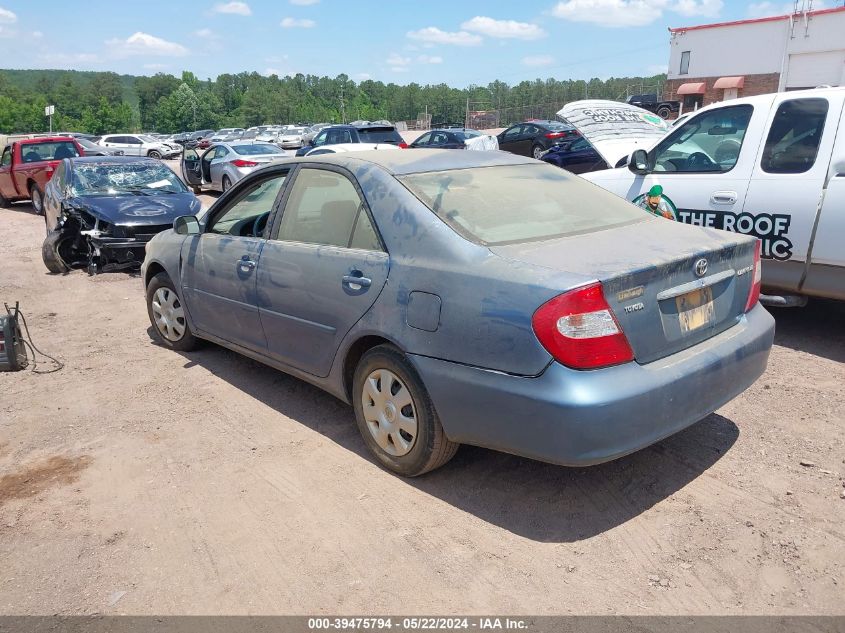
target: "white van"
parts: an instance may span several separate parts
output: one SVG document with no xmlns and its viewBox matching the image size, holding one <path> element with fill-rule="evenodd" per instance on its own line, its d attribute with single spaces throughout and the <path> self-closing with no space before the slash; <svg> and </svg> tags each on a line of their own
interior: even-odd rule
<svg viewBox="0 0 845 633">
<path fill-rule="evenodd" d="M 657 185 L 661 185 L 664 201 L 673 209 L 678 221 L 757 236 L 762 241 L 763 281 L 769 305 L 804 305 L 807 295 L 845 300 L 845 122 L 843 111 L 845 88 L 823 88 L 734 99 L 702 108 L 647 149 L 614 147 L 615 154 L 604 156 L 610 165 L 618 165 L 630 151 L 626 166 L 584 174 L 583 177 L 633 202 Z M 577 119 L 584 108 L 572 103 L 558 114 L 565 119 Z M 593 142 L 587 125 L 581 132 Z M 593 145 L 602 154 L 601 137 Z M 598 128 L 607 132 L 606 120 Z"/>
</svg>

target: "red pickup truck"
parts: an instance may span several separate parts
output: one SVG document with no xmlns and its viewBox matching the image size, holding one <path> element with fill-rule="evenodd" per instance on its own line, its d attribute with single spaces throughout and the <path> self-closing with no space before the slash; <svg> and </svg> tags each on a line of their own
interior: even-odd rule
<svg viewBox="0 0 845 633">
<path fill-rule="evenodd" d="M 85 155 L 83 149 L 73 138 L 64 136 L 27 139 L 16 141 L 5 147 L 0 158 L 0 207 L 7 207 L 12 201 L 31 199 L 33 207 L 38 214 L 43 214 L 43 192 L 55 169 L 62 159 Z"/>
</svg>

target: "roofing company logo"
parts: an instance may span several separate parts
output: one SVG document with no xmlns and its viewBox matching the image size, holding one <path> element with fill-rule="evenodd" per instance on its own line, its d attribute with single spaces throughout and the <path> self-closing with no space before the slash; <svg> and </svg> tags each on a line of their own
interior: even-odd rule
<svg viewBox="0 0 845 633">
<path fill-rule="evenodd" d="M 658 116 L 651 114 L 645 113 L 641 113 L 640 116 L 641 120 L 654 126 L 665 129 L 667 126 L 666 122 Z"/>
<path fill-rule="evenodd" d="M 708 268 L 708 262 L 706 258 L 701 258 L 695 262 L 694 267 L 694 272 L 696 276 L 700 277 L 704 276 L 707 272 Z"/>
</svg>

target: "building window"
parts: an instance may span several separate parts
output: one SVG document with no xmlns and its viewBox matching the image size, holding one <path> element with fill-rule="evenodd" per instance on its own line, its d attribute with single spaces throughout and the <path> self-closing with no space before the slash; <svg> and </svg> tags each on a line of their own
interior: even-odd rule
<svg viewBox="0 0 845 633">
<path fill-rule="evenodd" d="M 679 74 L 684 75 L 688 74 L 689 70 L 690 55 L 690 51 L 684 51 L 681 55 Z"/>
<path fill-rule="evenodd" d="M 762 156 L 761 166 L 765 172 L 779 174 L 796 174 L 808 172 L 815 163 L 828 111 L 828 100 L 819 98 L 788 100 L 780 104 L 771 125 Z"/>
</svg>

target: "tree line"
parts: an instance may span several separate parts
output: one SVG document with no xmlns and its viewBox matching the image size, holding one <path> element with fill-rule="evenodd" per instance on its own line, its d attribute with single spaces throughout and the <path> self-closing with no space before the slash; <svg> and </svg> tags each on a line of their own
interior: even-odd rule
<svg viewBox="0 0 845 633">
<path fill-rule="evenodd" d="M 501 81 L 459 89 L 443 84 L 430 85 L 385 83 L 371 80 L 356 82 L 342 74 L 334 78 L 300 74 L 285 77 L 265 76 L 255 72 L 219 75 L 215 80 L 201 80 L 188 71 L 178 77 L 163 73 L 147 76 L 120 75 L 110 72 L 4 70 L 0 72 L 0 133 L 46 132 L 49 124 L 44 114 L 45 105 L 55 105 L 53 131 L 77 131 L 95 134 L 136 131 L 172 133 L 199 129 L 307 122 L 341 122 L 355 120 L 416 120 L 421 113 L 429 112 L 433 124 L 463 123 L 467 106 L 474 110 L 499 110 L 502 125 L 560 107 L 566 102 L 585 98 L 624 99 L 627 93 L 662 86 L 666 75 L 586 80 L 538 79 L 511 85 Z"/>
</svg>

